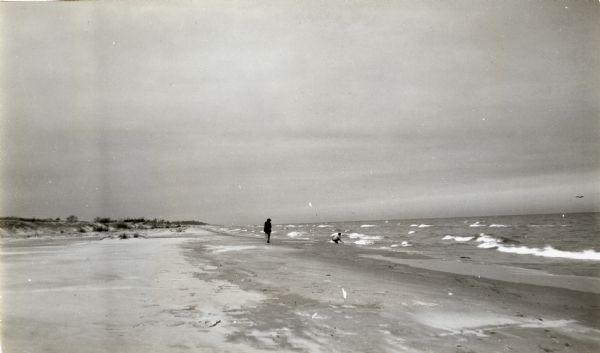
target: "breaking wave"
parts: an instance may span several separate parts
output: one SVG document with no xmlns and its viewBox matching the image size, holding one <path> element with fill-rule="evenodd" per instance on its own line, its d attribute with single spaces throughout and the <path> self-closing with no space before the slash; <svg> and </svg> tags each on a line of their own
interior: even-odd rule
<svg viewBox="0 0 600 353">
<path fill-rule="evenodd" d="M 589 260 L 600 261 L 600 253 L 594 250 L 572 251 L 565 251 L 556 249 L 550 246 L 546 246 L 543 248 L 531 248 L 524 246 L 503 245 L 501 240 L 495 238 L 485 234 L 482 232 L 476 241 L 482 243 L 477 247 L 487 249 L 495 249 L 501 252 L 518 254 L 521 255 L 530 255 L 553 258 L 563 258 L 581 260 Z"/>
<path fill-rule="evenodd" d="M 464 242 L 472 240 L 475 237 L 470 236 L 466 237 L 457 236 L 447 235 L 443 237 L 442 240 L 454 240 L 458 242 Z"/>
</svg>

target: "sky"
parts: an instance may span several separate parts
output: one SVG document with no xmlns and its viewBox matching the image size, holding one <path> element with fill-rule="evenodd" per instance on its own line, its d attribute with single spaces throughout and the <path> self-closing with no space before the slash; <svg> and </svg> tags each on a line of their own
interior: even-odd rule
<svg viewBox="0 0 600 353">
<path fill-rule="evenodd" d="M 156 217 L 174 220 L 192 219 L 221 224 L 260 224 L 268 217 L 279 223 L 600 211 L 600 2 L 592 1 L 333 1 L 218 1 L 35 3 L 0 3 L 0 215 L 36 217 Z"/>
</svg>

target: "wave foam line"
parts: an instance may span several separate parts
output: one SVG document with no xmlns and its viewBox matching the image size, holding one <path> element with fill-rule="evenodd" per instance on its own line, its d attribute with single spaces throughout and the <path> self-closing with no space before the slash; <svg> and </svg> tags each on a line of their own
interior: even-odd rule
<svg viewBox="0 0 600 353">
<path fill-rule="evenodd" d="M 491 249 L 495 248 L 497 251 L 522 255 L 530 255 L 553 258 L 563 258 L 581 260 L 587 260 L 600 261 L 600 253 L 590 249 L 577 252 L 573 251 L 565 251 L 556 249 L 551 246 L 546 246 L 542 249 L 538 248 L 531 248 L 524 246 L 506 246 L 501 244 L 501 240 L 496 239 L 488 235 L 482 233 L 478 239 L 477 237 L 477 242 L 482 242 L 478 247 L 480 248 Z"/>
<path fill-rule="evenodd" d="M 466 242 L 471 240 L 475 237 L 470 236 L 466 237 L 457 236 L 447 235 L 443 237 L 442 240 L 454 240 L 458 242 Z"/>
</svg>

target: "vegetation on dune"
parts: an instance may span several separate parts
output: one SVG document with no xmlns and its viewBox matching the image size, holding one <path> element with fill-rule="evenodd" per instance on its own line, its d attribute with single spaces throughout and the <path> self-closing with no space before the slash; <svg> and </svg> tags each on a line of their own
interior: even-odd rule
<svg viewBox="0 0 600 353">
<path fill-rule="evenodd" d="M 148 229 L 171 229 L 173 228 L 181 230 L 183 226 L 198 225 L 206 225 L 207 223 L 192 220 L 184 221 L 170 221 L 156 218 L 150 219 L 142 217 L 113 219 L 109 217 L 96 217 L 92 222 L 80 220 L 75 215 L 71 215 L 63 220 L 59 218 L 16 217 L 0 217 L 0 236 L 33 236 L 55 234 L 107 232 L 119 230 Z"/>
</svg>

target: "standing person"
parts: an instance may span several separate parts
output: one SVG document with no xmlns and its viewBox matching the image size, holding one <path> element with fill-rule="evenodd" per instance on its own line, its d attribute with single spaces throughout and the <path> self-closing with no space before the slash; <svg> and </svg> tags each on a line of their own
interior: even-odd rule
<svg viewBox="0 0 600 353">
<path fill-rule="evenodd" d="M 340 242 L 344 243 L 343 242 L 341 239 L 341 234 L 342 236 L 341 232 L 337 232 L 339 233 L 333 235 L 332 237 L 332 241 L 336 243 L 336 244 Z"/>
<path fill-rule="evenodd" d="M 264 232 L 266 233 L 267 239 L 267 243 L 270 243 L 271 228 L 272 228 L 271 224 L 271 220 L 269 217 L 266 222 L 264 224 Z"/>
</svg>

